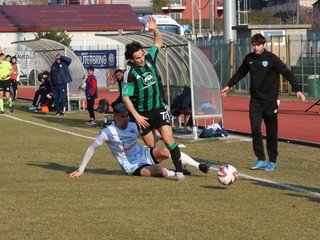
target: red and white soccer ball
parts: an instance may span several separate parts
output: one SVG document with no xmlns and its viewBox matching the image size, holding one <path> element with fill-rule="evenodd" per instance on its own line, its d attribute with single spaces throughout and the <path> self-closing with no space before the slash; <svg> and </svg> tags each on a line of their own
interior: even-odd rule
<svg viewBox="0 0 320 240">
<path fill-rule="evenodd" d="M 237 169 L 233 166 L 229 164 L 225 164 L 221 166 L 218 171 L 217 176 L 219 182 L 224 185 L 230 185 L 234 183 L 238 178 L 238 173 Z"/>
</svg>

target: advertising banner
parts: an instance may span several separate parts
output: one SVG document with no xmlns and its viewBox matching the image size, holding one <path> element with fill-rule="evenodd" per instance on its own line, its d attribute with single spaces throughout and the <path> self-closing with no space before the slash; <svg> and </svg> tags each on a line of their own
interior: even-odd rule
<svg viewBox="0 0 320 240">
<path fill-rule="evenodd" d="M 75 51 L 75 53 L 83 64 L 84 68 L 91 66 L 98 69 L 100 68 L 105 69 L 116 68 L 117 63 L 116 54 L 116 50 L 100 50 L 102 51 L 96 50 L 98 51 Z"/>
</svg>

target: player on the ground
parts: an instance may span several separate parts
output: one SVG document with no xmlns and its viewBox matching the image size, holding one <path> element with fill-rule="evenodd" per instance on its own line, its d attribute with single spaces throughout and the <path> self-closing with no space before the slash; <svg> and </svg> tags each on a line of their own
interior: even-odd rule
<svg viewBox="0 0 320 240">
<path fill-rule="evenodd" d="M 184 181 L 185 179 L 182 172 L 181 155 L 180 150 L 173 137 L 172 129 L 170 125 L 168 110 L 165 108 L 166 104 L 162 96 L 162 91 L 160 82 L 160 78 L 157 72 L 156 63 L 157 54 L 163 43 L 162 36 L 159 30 L 158 31 L 156 20 L 150 16 L 147 27 L 153 31 L 154 35 L 154 44 L 146 55 L 140 43 L 134 42 L 126 45 L 125 57 L 128 61 L 122 85 L 122 93 L 123 101 L 135 119 L 142 137 L 146 145 L 151 148 L 155 148 L 153 129 L 157 129 L 170 152 L 174 164 L 177 172 L 176 176 L 178 181 Z"/>
<path fill-rule="evenodd" d="M 114 122 L 109 127 L 102 130 L 93 142 L 88 148 L 83 158 L 83 160 L 78 170 L 73 172 L 68 176 L 73 177 L 78 177 L 82 175 L 86 166 L 93 155 L 96 149 L 104 143 L 107 143 L 115 158 L 126 173 L 130 175 L 156 177 L 161 177 L 174 176 L 177 172 L 158 166 L 157 164 L 170 157 L 170 153 L 168 149 L 164 147 L 156 147 L 151 149 L 145 146 L 140 145 L 137 139 L 140 135 L 136 124 L 132 122 L 129 122 L 128 115 L 128 110 L 123 103 L 114 104 Z M 186 154 L 183 153 L 181 158 L 183 163 L 200 169 L 202 172 L 207 173 L 210 167 L 211 163 L 198 163 Z"/>
</svg>

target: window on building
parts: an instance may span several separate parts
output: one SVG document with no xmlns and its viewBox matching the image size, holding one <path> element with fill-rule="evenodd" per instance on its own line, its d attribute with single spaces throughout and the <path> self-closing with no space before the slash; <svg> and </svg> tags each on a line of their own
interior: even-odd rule
<svg viewBox="0 0 320 240">
<path fill-rule="evenodd" d="M 60 4 L 58 5 L 62 4 L 66 4 L 66 0 L 51 0 L 50 3 L 50 4 L 55 5 Z"/>
<path fill-rule="evenodd" d="M 181 0 L 170 0 L 170 5 L 179 5 L 180 7 L 181 3 Z"/>
<path fill-rule="evenodd" d="M 61 5 L 76 4 L 80 4 L 80 0 L 51 0 L 50 3 L 52 5 Z"/>
<path fill-rule="evenodd" d="M 98 4 L 98 0 L 87 0 L 87 4 L 89 5 L 94 4 Z"/>
<path fill-rule="evenodd" d="M 182 13 L 170 13 L 170 17 L 174 19 L 181 19 L 182 17 Z"/>
<path fill-rule="evenodd" d="M 271 39 L 273 36 L 275 43 L 274 41 L 275 45 L 278 45 L 280 43 L 281 45 L 285 45 L 285 30 L 265 30 L 261 31 L 261 33 L 266 39 L 268 45 L 272 44 L 271 43 Z"/>
<path fill-rule="evenodd" d="M 217 0 L 217 6 L 219 7 L 223 6 L 223 0 Z"/>
</svg>

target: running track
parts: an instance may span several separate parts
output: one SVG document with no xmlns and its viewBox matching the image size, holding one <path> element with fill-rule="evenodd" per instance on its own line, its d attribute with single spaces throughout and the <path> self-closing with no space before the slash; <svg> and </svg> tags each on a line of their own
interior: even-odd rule
<svg viewBox="0 0 320 240">
<path fill-rule="evenodd" d="M 319 105 L 313 106 L 308 112 L 304 112 L 312 103 L 281 101 L 278 114 L 279 126 L 279 138 L 295 140 L 320 144 L 320 109 Z M 250 127 L 248 110 L 249 104 L 249 98 L 243 97 L 230 97 L 228 96 L 223 99 L 224 113 L 224 128 L 237 132 L 246 133 L 250 134 Z M 99 99 L 106 98 L 111 103 L 118 97 L 118 91 L 110 91 L 107 89 L 99 89 Z M 29 87 L 21 87 L 18 91 L 18 96 L 22 98 L 33 98 L 35 90 Z M 265 134 L 265 129 L 263 124 L 263 134 Z"/>
</svg>

